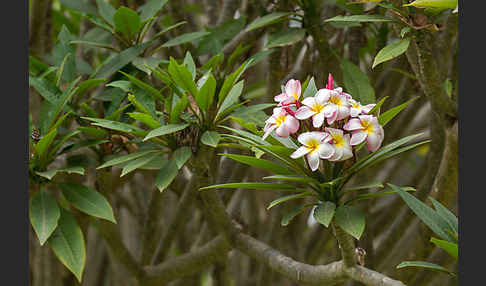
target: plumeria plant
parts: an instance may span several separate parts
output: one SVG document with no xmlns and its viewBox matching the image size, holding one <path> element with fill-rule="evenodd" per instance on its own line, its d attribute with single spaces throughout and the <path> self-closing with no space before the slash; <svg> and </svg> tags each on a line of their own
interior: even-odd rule
<svg viewBox="0 0 486 286">
<path fill-rule="evenodd" d="M 428 143 L 429 139 L 405 145 L 420 138 L 422 134 L 411 135 L 382 147 L 385 135 L 383 127 L 411 102 L 411 100 L 380 114 L 379 110 L 386 97 L 377 103 L 361 104 L 359 100 L 336 85 L 330 73 L 325 88 L 317 89 L 313 78 L 301 85 L 300 80 L 290 79 L 282 89 L 282 93 L 273 98 L 277 103 L 272 114 L 266 121 L 262 132 L 241 121 L 237 121 L 250 131 L 225 127 L 236 134 L 222 134 L 225 140 L 234 141 L 255 152 L 256 156 L 229 154 L 221 154 L 227 157 L 250 166 L 262 168 L 276 174 L 262 178 L 266 180 L 276 180 L 282 183 L 242 182 L 221 184 L 204 187 L 200 190 L 219 188 L 273 189 L 292 193 L 272 201 L 267 209 L 295 199 L 313 198 L 312 202 L 299 205 L 281 219 L 281 224 L 286 225 L 297 215 L 314 206 L 313 216 L 320 223 L 327 227 L 333 222 L 358 240 L 365 229 L 364 214 L 351 204 L 357 201 L 395 193 L 397 190 L 388 188 L 382 191 L 357 195 L 351 198 L 346 194 L 376 188 L 385 188 L 382 183 L 348 187 L 347 183 L 359 172 L 401 153 Z M 361 155 L 360 151 L 365 144 L 370 153 Z M 414 191 L 412 187 L 400 187 L 401 191 Z M 260 158 L 265 155 L 274 160 Z"/>
</svg>

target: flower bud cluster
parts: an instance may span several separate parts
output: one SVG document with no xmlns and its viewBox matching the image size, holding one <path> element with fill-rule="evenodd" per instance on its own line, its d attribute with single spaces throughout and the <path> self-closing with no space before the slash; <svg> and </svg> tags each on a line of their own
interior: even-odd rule
<svg viewBox="0 0 486 286">
<path fill-rule="evenodd" d="M 301 81 L 291 79 L 286 83 L 284 92 L 273 98 L 279 104 L 273 111 L 272 115 L 265 122 L 263 140 L 274 131 L 277 136 L 284 137 L 293 136 L 302 145 L 295 152 L 291 154 L 291 158 L 306 157 L 308 164 L 312 171 L 318 170 L 320 159 L 332 161 L 343 161 L 353 157 L 353 147 L 365 141 L 368 148 L 371 152 L 375 152 L 381 145 L 384 137 L 384 131 L 377 118 L 369 113 L 376 104 L 361 105 L 358 101 L 354 100 L 350 94 L 343 92 L 342 88 L 333 86 L 333 76 L 329 74 L 328 82 L 324 89 L 319 89 L 314 96 L 302 98 Z"/>
</svg>

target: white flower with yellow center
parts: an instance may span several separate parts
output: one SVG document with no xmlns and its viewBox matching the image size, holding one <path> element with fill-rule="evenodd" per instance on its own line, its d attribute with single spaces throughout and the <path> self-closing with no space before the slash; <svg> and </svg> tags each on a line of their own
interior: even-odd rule
<svg viewBox="0 0 486 286">
<path fill-rule="evenodd" d="M 326 131 L 330 136 L 332 140 L 330 142 L 334 150 L 334 154 L 328 161 L 341 161 L 346 160 L 353 157 L 352 148 L 350 144 L 350 134 L 344 134 L 343 130 L 332 128 L 325 128 Z"/>
<path fill-rule="evenodd" d="M 333 156 L 334 152 L 333 147 L 329 143 L 331 139 L 328 133 L 322 132 L 318 132 L 314 131 L 312 132 L 307 132 L 300 134 L 297 140 L 304 146 L 299 147 L 299 148 L 289 156 L 294 159 L 299 158 L 305 155 L 310 167 L 312 171 L 318 170 L 320 158 L 327 159 Z"/>
<path fill-rule="evenodd" d="M 294 104 L 299 101 L 301 94 L 301 84 L 299 80 L 290 79 L 286 84 L 285 87 L 285 92 L 278 95 L 274 97 L 274 100 L 278 102 L 280 106 L 284 105 L 284 106 L 292 104 Z"/>
<path fill-rule="evenodd" d="M 342 128 L 353 133 L 350 142 L 351 145 L 357 145 L 361 143 L 365 140 L 368 148 L 371 152 L 375 152 L 381 145 L 384 138 L 384 132 L 383 128 L 379 123 L 376 117 L 369 115 L 361 115 L 357 118 L 353 118 L 348 121 Z"/>
<path fill-rule="evenodd" d="M 348 99 L 348 103 L 350 104 L 350 116 L 352 117 L 356 117 L 362 114 L 368 114 L 373 108 L 376 104 L 361 105 L 361 103 L 353 99 Z"/>
<path fill-rule="evenodd" d="M 266 123 L 264 130 L 265 133 L 262 138 L 263 140 L 274 130 L 276 131 L 276 135 L 280 137 L 287 137 L 291 134 L 295 133 L 299 128 L 299 121 L 285 110 L 284 108 L 274 108 L 272 116 L 265 121 Z"/>
<path fill-rule="evenodd" d="M 323 94 L 318 92 L 315 97 L 309 97 L 305 98 L 302 102 L 303 106 L 300 107 L 296 112 L 295 117 L 300 120 L 306 119 L 312 116 L 312 120 L 314 128 L 318 128 L 323 125 L 325 116 L 324 111 L 328 98 Z"/>
<path fill-rule="evenodd" d="M 327 120 L 328 124 L 332 124 L 337 120 L 342 120 L 349 116 L 350 112 L 350 106 L 347 99 L 346 95 L 336 90 L 324 89 L 320 89 L 317 94 L 322 94 L 326 99 L 327 97 L 327 102 L 325 107 L 323 111 Z"/>
</svg>

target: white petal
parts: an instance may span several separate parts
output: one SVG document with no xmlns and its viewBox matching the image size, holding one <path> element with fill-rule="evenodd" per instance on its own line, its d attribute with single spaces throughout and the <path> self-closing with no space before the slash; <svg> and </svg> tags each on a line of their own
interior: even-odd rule
<svg viewBox="0 0 486 286">
<path fill-rule="evenodd" d="M 310 167 L 312 171 L 314 171 L 318 169 L 320 159 L 319 157 L 319 153 L 317 152 L 312 152 L 308 154 L 307 153 L 306 157 L 308 161 Z"/>
<path fill-rule="evenodd" d="M 276 135 L 280 137 L 288 137 L 289 135 L 289 131 L 284 124 L 280 125 L 276 130 Z"/>
<path fill-rule="evenodd" d="M 310 152 L 311 150 L 305 147 L 306 146 L 301 146 L 294 152 L 289 156 L 294 159 L 299 158 Z"/>
<path fill-rule="evenodd" d="M 327 104 L 326 104 L 323 110 L 324 113 L 326 117 L 332 117 L 335 112 L 337 112 L 337 106 L 331 103 Z"/>
<path fill-rule="evenodd" d="M 315 96 L 315 97 L 319 97 L 319 100 L 326 102 L 329 100 L 331 94 L 331 90 L 327 89 L 319 89 Z"/>
<path fill-rule="evenodd" d="M 293 134 L 294 133 L 299 129 L 299 121 L 294 117 L 290 115 L 289 115 L 285 117 L 287 118 L 286 119 L 284 123 L 285 127 L 288 129 L 289 133 Z"/>
<path fill-rule="evenodd" d="M 269 126 L 265 132 L 262 138 L 262 140 L 265 140 L 271 132 L 277 128 L 277 126 L 276 125 L 273 125 Z"/>
<path fill-rule="evenodd" d="M 366 114 L 370 112 L 376 105 L 377 104 L 367 104 L 369 105 L 362 106 L 362 109 L 363 113 L 367 113 Z"/>
<path fill-rule="evenodd" d="M 338 135 L 343 136 L 343 132 L 342 130 L 328 127 L 326 127 L 325 130 L 327 132 L 332 136 L 334 135 Z"/>
<path fill-rule="evenodd" d="M 295 117 L 298 119 L 303 120 L 308 118 L 315 114 L 315 112 L 311 110 L 308 106 L 301 106 L 296 112 Z"/>
<path fill-rule="evenodd" d="M 282 93 L 274 97 L 274 99 L 276 102 L 280 102 L 288 98 L 288 95 L 286 93 Z"/>
<path fill-rule="evenodd" d="M 324 143 L 320 145 L 318 150 L 320 158 L 325 159 L 331 158 L 334 154 L 335 151 L 331 144 L 325 143 Z"/>
<path fill-rule="evenodd" d="M 325 117 L 323 112 L 319 112 L 321 113 L 316 114 L 312 117 L 313 121 L 313 126 L 316 128 L 318 128 L 322 126 L 324 122 Z"/>
<path fill-rule="evenodd" d="M 363 129 L 363 127 L 360 120 L 357 118 L 351 118 L 343 127 L 343 129 L 348 131 L 357 130 Z"/>
<path fill-rule="evenodd" d="M 350 113 L 349 107 L 344 106 L 340 106 L 339 108 L 338 106 L 338 114 L 336 119 L 339 120 L 340 120 L 344 119 L 348 117 Z"/>
<path fill-rule="evenodd" d="M 316 103 L 315 98 L 313 97 L 307 97 L 302 100 L 302 104 L 307 106 L 310 107 L 314 106 Z"/>
<path fill-rule="evenodd" d="M 339 161 L 343 155 L 343 149 L 335 147 L 334 145 L 333 147 L 334 151 L 335 151 L 332 157 L 327 160 L 331 161 Z"/>
<path fill-rule="evenodd" d="M 366 132 L 362 131 L 358 131 L 354 133 L 353 134 L 350 141 L 350 145 L 357 145 L 363 142 L 366 138 L 368 134 Z"/>
<path fill-rule="evenodd" d="M 366 139 L 368 149 L 372 152 L 374 152 L 379 149 L 383 140 L 383 136 L 374 132 L 367 136 L 367 141 Z"/>
<path fill-rule="evenodd" d="M 314 139 L 315 139 L 315 135 L 314 132 L 305 132 L 301 134 L 300 134 L 297 139 L 298 141 L 299 142 L 304 145 L 308 145 L 309 140 Z"/>
<path fill-rule="evenodd" d="M 361 109 L 360 108 L 356 108 L 352 107 L 351 109 L 350 107 L 350 116 L 352 117 L 356 117 L 361 113 Z"/>
</svg>

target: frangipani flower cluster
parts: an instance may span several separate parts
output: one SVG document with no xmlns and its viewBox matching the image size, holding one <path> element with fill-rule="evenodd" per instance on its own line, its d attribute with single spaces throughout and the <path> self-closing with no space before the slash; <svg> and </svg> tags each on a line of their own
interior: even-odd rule
<svg viewBox="0 0 486 286">
<path fill-rule="evenodd" d="M 332 161 L 343 161 L 353 157 L 353 147 L 365 141 L 368 148 L 371 152 L 375 152 L 381 146 L 384 136 L 384 131 L 377 118 L 369 113 L 376 104 L 362 105 L 339 87 L 334 87 L 332 74 L 329 74 L 328 82 L 324 89 L 319 89 L 314 96 L 302 98 L 302 90 L 300 81 L 292 79 L 287 82 L 283 93 L 277 95 L 274 99 L 278 104 L 273 113 L 266 121 L 263 138 L 265 139 L 274 131 L 277 136 L 284 137 L 292 136 L 302 145 L 289 156 L 295 159 L 304 156 L 311 170 L 317 170 L 321 159 Z"/>
</svg>

